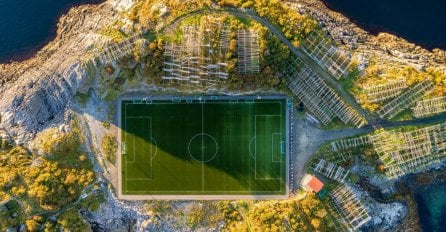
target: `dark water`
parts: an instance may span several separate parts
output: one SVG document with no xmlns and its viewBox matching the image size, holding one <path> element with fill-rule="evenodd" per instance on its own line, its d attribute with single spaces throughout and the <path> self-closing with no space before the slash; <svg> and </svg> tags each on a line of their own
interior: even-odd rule
<svg viewBox="0 0 446 232">
<path fill-rule="evenodd" d="M 328 7 L 345 15 L 362 28 L 374 34 L 384 31 L 398 35 L 409 41 L 428 49 L 439 48 L 446 49 L 446 0 L 323 0 Z"/>
<path fill-rule="evenodd" d="M 446 181 L 437 184 L 433 184 L 425 188 L 420 189 L 415 193 L 415 197 L 417 202 L 420 220 L 423 231 L 429 231 L 442 232 L 446 231 Z"/>
<path fill-rule="evenodd" d="M 89 3 L 98 3 L 102 0 L 0 0 L 0 63 L 4 63 L 13 60 L 21 60 L 30 57 L 52 39 L 56 36 L 56 25 L 59 17 L 68 11 L 71 6 Z"/>
</svg>

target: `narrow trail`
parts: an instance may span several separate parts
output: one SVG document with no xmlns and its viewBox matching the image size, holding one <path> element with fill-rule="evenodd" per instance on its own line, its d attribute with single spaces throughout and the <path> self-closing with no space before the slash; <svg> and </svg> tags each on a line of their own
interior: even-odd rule
<svg viewBox="0 0 446 232">
<path fill-rule="evenodd" d="M 291 159 L 294 163 L 294 170 L 291 170 L 296 178 L 294 179 L 298 181 L 303 177 L 305 164 L 309 162 L 312 157 L 321 145 L 331 141 L 348 137 L 356 136 L 373 132 L 377 128 L 383 128 L 387 129 L 405 126 L 426 126 L 432 124 L 446 122 L 446 114 L 439 115 L 427 118 L 396 122 L 388 122 L 380 123 L 380 127 L 367 126 L 360 128 L 349 128 L 333 130 L 320 130 L 302 116 L 298 115 L 295 117 L 293 122 L 296 128 L 293 132 L 293 135 L 296 143 L 291 154 L 295 156 Z"/>
<path fill-rule="evenodd" d="M 307 163 L 322 144 L 338 139 L 369 133 L 378 128 L 386 128 L 386 129 L 403 126 L 419 126 L 437 123 L 446 122 L 446 113 L 439 115 L 426 118 L 397 122 L 392 122 L 382 119 L 378 119 L 362 108 L 350 94 L 323 68 L 310 57 L 300 49 L 295 47 L 276 26 L 267 20 L 261 17 L 251 10 L 242 10 L 234 8 L 221 8 L 219 9 L 202 9 L 184 14 L 178 17 L 163 27 L 160 31 L 161 33 L 167 30 L 170 30 L 177 25 L 184 19 L 201 14 L 207 13 L 228 14 L 237 17 L 256 21 L 269 29 L 269 31 L 288 47 L 293 54 L 302 59 L 304 63 L 308 66 L 315 72 L 330 86 L 351 106 L 362 116 L 369 122 L 369 125 L 359 128 L 350 128 L 334 130 L 322 130 L 315 127 L 301 116 L 297 116 L 293 120 L 295 127 L 292 132 L 295 143 L 290 154 L 296 156 L 291 158 L 294 168 L 290 171 L 294 177 L 294 181 L 299 181 L 303 177 L 305 164 Z M 296 187 L 299 183 L 291 183 Z"/>
<path fill-rule="evenodd" d="M 344 90 L 340 83 L 337 82 L 334 77 L 330 74 L 310 57 L 299 48 L 296 48 L 277 27 L 267 20 L 261 17 L 251 10 L 244 10 L 244 11 L 234 8 L 209 9 L 202 9 L 190 12 L 180 16 L 172 21 L 160 30 L 161 33 L 166 30 L 170 30 L 172 26 L 178 25 L 178 23 L 187 18 L 201 14 L 207 13 L 228 14 L 240 18 L 253 20 L 268 28 L 271 33 L 278 38 L 281 42 L 287 46 L 294 55 L 298 57 L 309 67 L 315 72 L 330 86 L 350 105 L 363 117 L 370 123 L 375 121 L 374 117 L 360 106 L 353 97 Z"/>
</svg>

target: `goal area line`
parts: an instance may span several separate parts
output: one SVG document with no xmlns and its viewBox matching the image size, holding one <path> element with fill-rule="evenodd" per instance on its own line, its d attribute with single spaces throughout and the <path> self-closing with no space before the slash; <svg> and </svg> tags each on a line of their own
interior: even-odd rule
<svg viewBox="0 0 446 232">
<path fill-rule="evenodd" d="M 291 110 L 288 106 L 289 100 L 286 96 L 206 96 L 200 97 L 186 96 L 170 97 L 166 96 L 154 97 L 120 97 L 118 109 L 119 127 L 118 144 L 119 158 L 117 158 L 118 174 L 118 198 L 131 200 L 158 199 L 186 200 L 191 199 L 286 199 L 289 193 L 288 160 L 289 145 L 287 141 L 289 131 L 288 124 Z M 200 121 L 199 112 L 187 114 L 182 112 L 195 112 L 200 106 L 204 108 L 204 115 L 202 110 L 201 117 L 202 125 L 201 134 L 209 133 L 217 141 L 215 146 L 209 142 L 206 136 L 206 155 L 202 155 L 200 162 L 211 159 L 210 153 L 216 147 L 222 146 L 216 160 L 209 164 L 202 163 L 202 174 L 197 173 L 197 164 L 182 166 L 185 161 L 177 161 L 188 157 L 182 154 L 183 143 L 197 127 L 194 121 L 189 124 L 188 120 Z M 231 135 L 222 139 L 223 133 L 217 126 L 231 127 Z M 236 162 L 234 170 L 224 171 L 231 167 L 223 166 L 228 162 Z M 227 183 L 222 185 L 213 180 L 229 178 Z M 195 142 L 191 153 L 196 154 L 200 151 Z M 245 173 L 239 181 L 233 173 Z M 227 174 L 216 175 L 215 168 L 221 168 L 220 172 Z M 221 155 L 228 152 L 232 155 L 225 158 Z M 183 181 L 184 184 L 176 185 L 174 181 Z M 189 174 L 174 174 L 192 170 Z M 174 127 L 162 127 L 166 123 Z M 169 132 L 179 136 L 170 137 Z M 250 152 L 243 156 L 245 150 Z M 183 124 L 190 125 L 183 128 Z M 220 122 L 215 125 L 211 122 Z M 223 116 L 232 114 L 236 116 Z"/>
<path fill-rule="evenodd" d="M 280 124 L 281 122 L 282 115 L 255 115 L 254 126 L 254 134 L 256 138 L 255 141 L 254 151 L 255 163 L 255 179 L 258 180 L 277 180 L 277 179 L 281 180 L 282 168 L 282 161 L 280 157 L 282 153 L 278 153 L 279 159 L 275 159 L 275 153 L 276 155 L 275 148 L 274 144 L 275 144 L 274 138 L 279 134 L 279 145 L 281 141 L 280 141 L 282 134 L 281 130 L 280 132 L 273 131 L 262 133 L 264 136 L 260 136 L 257 131 L 262 131 L 262 128 L 258 130 L 259 127 L 258 122 L 258 118 L 279 118 L 278 121 L 273 119 L 271 120 L 266 120 L 270 126 L 273 125 L 273 122 L 279 122 L 279 127 L 275 126 L 271 128 L 281 128 Z M 269 177 L 267 174 L 261 177 L 262 167 L 259 168 L 258 166 L 266 166 L 265 162 L 268 160 L 269 155 L 260 155 L 256 152 L 258 152 L 258 142 L 259 138 L 269 136 L 271 137 L 270 144 L 271 150 L 267 149 L 261 149 L 261 151 L 266 152 L 271 151 L 270 157 L 271 163 L 270 167 L 274 165 L 274 163 L 279 164 L 280 167 L 278 175 L 280 177 Z M 261 144 L 265 147 L 265 143 L 268 139 Z M 264 171 L 265 173 L 269 173 L 265 170 Z M 264 165 L 261 164 L 262 161 Z M 280 149 L 280 144 L 279 147 Z"/>
</svg>

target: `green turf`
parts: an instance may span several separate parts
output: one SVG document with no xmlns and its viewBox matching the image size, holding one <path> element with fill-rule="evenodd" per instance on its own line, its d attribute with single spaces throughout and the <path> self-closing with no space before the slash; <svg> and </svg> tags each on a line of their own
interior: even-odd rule
<svg viewBox="0 0 446 232">
<path fill-rule="evenodd" d="M 190 101 L 154 100 L 149 104 L 142 104 L 132 100 L 122 100 L 121 111 L 122 143 L 125 147 L 122 156 L 122 194 L 128 195 L 286 195 L 286 127 L 287 99 L 283 99 L 221 100 L 208 100 L 204 103 L 197 100 Z"/>
</svg>

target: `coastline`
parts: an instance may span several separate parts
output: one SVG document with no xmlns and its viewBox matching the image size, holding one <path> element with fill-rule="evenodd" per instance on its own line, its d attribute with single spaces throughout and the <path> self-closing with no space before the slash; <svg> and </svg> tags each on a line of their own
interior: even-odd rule
<svg viewBox="0 0 446 232">
<path fill-rule="evenodd" d="M 27 72 L 38 69 L 39 66 L 44 66 L 48 63 L 47 71 L 54 71 L 58 67 L 57 63 L 63 62 L 59 59 L 64 56 L 67 53 L 61 50 L 65 49 L 68 50 L 72 53 L 77 53 L 79 57 L 81 52 L 85 52 L 84 48 L 76 46 L 75 40 L 80 40 L 81 34 L 85 34 L 94 28 L 90 27 L 88 28 L 82 27 L 86 20 L 95 20 L 98 28 L 106 24 L 107 19 L 111 20 L 116 17 L 116 13 L 110 5 L 106 2 L 115 2 L 110 0 L 97 4 L 84 4 L 70 7 L 68 11 L 63 14 L 57 19 L 56 32 L 52 39 L 40 49 L 29 55 L 29 58 L 19 61 L 15 60 L 5 63 L 0 63 L 0 89 L 6 84 L 14 80 L 18 80 L 22 76 L 26 75 Z M 107 14 L 104 12 L 110 12 Z"/>
<path fill-rule="evenodd" d="M 50 26 L 50 32 L 43 40 L 39 41 L 32 45 L 28 45 L 28 49 L 26 51 L 14 52 L 6 56 L 7 57 L 0 58 L 0 64 L 8 64 L 16 62 L 23 62 L 27 60 L 32 58 L 41 50 L 52 41 L 56 39 L 57 36 L 58 24 L 63 16 L 67 14 L 73 8 L 84 6 L 93 6 L 98 5 L 106 1 L 104 0 L 83 0 L 82 2 L 78 3 L 73 2 L 59 9 L 59 11 L 55 17 L 51 19 L 52 23 Z"/>
<path fill-rule="evenodd" d="M 379 57 L 383 60 L 412 65 L 419 69 L 430 65 L 437 65 L 446 64 L 446 50 L 436 49 L 430 51 L 408 41 L 391 34 L 385 33 L 381 33 L 377 35 L 372 35 L 352 22 L 346 17 L 339 13 L 331 10 L 320 0 L 302 0 L 299 4 L 289 1 L 285 3 L 295 8 L 300 12 L 309 15 L 317 20 L 324 30 L 326 30 L 340 46 L 352 51 L 366 59 L 372 56 Z M 109 5 L 109 10 L 116 12 L 112 5 L 118 6 L 122 1 L 127 2 L 131 2 L 134 0 L 93 0 L 102 2 L 97 4 L 85 4 L 72 7 L 58 19 L 56 35 L 46 44 L 27 58 L 22 60 L 15 60 L 5 63 L 0 62 L 0 87 L 5 83 L 16 78 L 32 67 L 47 61 L 57 48 L 76 33 L 77 25 L 69 25 L 76 21 L 81 21 L 88 16 L 84 14 L 89 11 L 92 14 L 103 9 L 105 5 Z M 76 14 L 79 12 L 83 14 Z"/>
<path fill-rule="evenodd" d="M 446 184 L 446 168 L 443 163 L 443 166 L 436 167 L 422 173 L 412 174 L 402 179 L 400 182 L 407 186 L 411 200 L 409 200 L 415 202 L 416 207 L 411 207 L 408 209 L 417 213 L 418 219 L 418 224 L 421 230 L 428 230 L 434 229 L 430 223 L 429 220 L 432 215 L 429 215 L 429 207 L 427 202 L 424 202 L 425 199 L 423 199 L 428 191 L 435 186 L 444 185 Z M 440 195 L 435 197 L 441 200 L 442 196 Z M 414 220 L 413 218 L 410 220 Z"/>
<path fill-rule="evenodd" d="M 446 43 L 440 39 L 445 36 L 436 32 L 435 28 L 443 28 L 443 25 L 437 20 L 435 20 L 431 17 L 420 21 L 411 19 L 410 15 L 421 14 L 417 17 L 427 16 L 427 7 L 415 8 L 419 3 L 409 6 L 401 6 L 400 0 L 393 3 L 371 3 L 361 2 L 353 4 L 335 0 L 322 0 L 325 6 L 332 11 L 338 12 L 348 18 L 350 21 L 369 33 L 375 36 L 381 33 L 385 33 L 395 35 L 399 37 L 404 38 L 411 43 L 416 44 L 425 49 L 430 51 L 436 49 L 446 50 Z M 446 5 L 441 5 L 429 13 L 435 15 L 445 7 Z M 385 18 L 387 14 L 392 14 L 396 19 Z M 398 5 L 400 10 L 396 13 Z M 366 12 L 362 9 L 368 9 Z M 397 20 L 401 17 L 403 20 Z M 407 23 L 412 26 L 406 26 Z M 421 25 L 425 25 L 424 29 Z"/>
<path fill-rule="evenodd" d="M 0 127 L 7 128 L 10 137 L 15 137 L 15 144 L 25 144 L 40 130 L 49 126 L 47 122 L 63 115 L 59 114 L 64 110 L 71 98 L 81 86 L 87 73 L 84 64 L 91 61 L 98 47 L 102 47 L 109 40 L 102 37 L 98 32 L 108 25 L 119 18 L 122 11 L 130 4 L 128 0 L 109 0 L 97 5 L 84 5 L 73 7 L 58 20 L 56 37 L 40 50 L 31 58 L 21 62 L 14 62 L 6 64 L 0 64 L 0 90 L 3 94 L 0 103 L 1 120 Z M 50 97 L 41 91 L 61 97 Z"/>
<path fill-rule="evenodd" d="M 97 5 L 84 5 L 73 7 L 58 20 L 56 37 L 30 58 L 21 62 L 17 61 L 7 64 L 0 64 L 0 91 L 5 93 L 4 102 L 0 102 L 0 109 L 16 107 L 16 99 L 20 99 L 20 94 L 25 101 L 32 97 L 32 91 L 40 87 L 46 88 L 45 82 L 40 82 L 41 79 L 54 80 L 59 71 L 69 69 L 80 59 L 88 58 L 88 54 L 93 46 L 103 41 L 93 35 L 94 30 L 106 25 L 120 15 L 113 4 L 120 0 L 109 0 Z M 329 32 L 338 43 L 349 50 L 356 56 L 374 57 L 379 56 L 384 62 L 392 61 L 421 67 L 444 64 L 446 60 L 446 53 L 442 50 L 431 52 L 405 40 L 386 33 L 374 36 L 361 29 L 339 13 L 333 12 L 324 7 L 320 1 L 314 0 L 304 0 L 304 6 L 298 10 L 307 12 L 319 20 L 324 29 Z M 409 223 L 418 223 L 414 214 L 409 213 L 409 217 L 403 219 Z M 413 210 L 414 197 L 407 199 L 409 208 Z M 81 81 L 84 70 L 80 70 L 78 76 Z M 94 29 L 91 24 L 85 22 L 91 20 L 95 22 Z M 90 35 L 89 41 L 84 40 L 83 35 Z M 41 72 L 38 66 L 45 66 L 45 70 Z M 28 129 L 21 133 L 29 132 Z M 26 91 L 26 95 L 21 93 Z"/>
<path fill-rule="evenodd" d="M 446 50 L 434 49 L 430 51 L 419 46 L 404 39 L 388 33 L 382 32 L 377 35 L 373 35 L 358 26 L 345 16 L 337 12 L 331 10 L 320 0 L 303 0 L 298 4 L 289 3 L 289 5 L 293 5 L 299 12 L 308 14 L 317 20 L 322 27 L 335 41 L 339 46 L 351 51 L 353 56 L 362 57 L 367 60 L 374 57 L 379 57 L 378 62 L 401 64 L 413 66 L 418 69 L 421 69 L 428 66 L 444 66 L 446 63 Z"/>
</svg>

